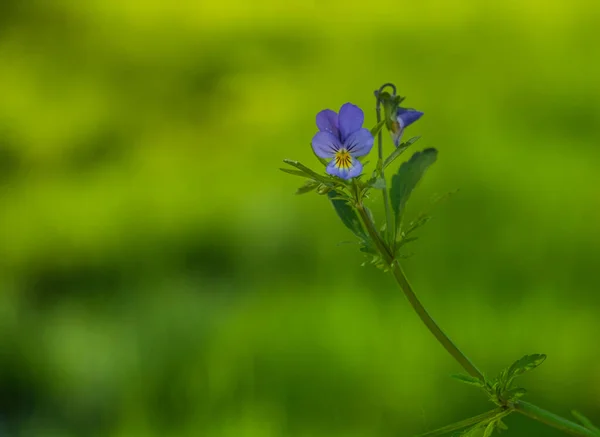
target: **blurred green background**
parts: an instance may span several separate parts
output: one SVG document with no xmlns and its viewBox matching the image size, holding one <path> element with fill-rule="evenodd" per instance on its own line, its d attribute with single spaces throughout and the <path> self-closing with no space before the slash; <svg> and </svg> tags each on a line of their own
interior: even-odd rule
<svg viewBox="0 0 600 437">
<path fill-rule="evenodd" d="M 371 267 L 359 267 L 364 259 L 354 247 L 336 245 L 351 238 L 324 197 L 292 195 L 302 180 L 279 172 L 282 158 L 292 158 L 318 168 L 309 146 L 317 111 L 350 101 L 365 108 L 367 126 L 375 124 L 373 90 L 389 80 L 396 83 L 407 104 L 426 113 L 405 135 L 423 135 L 412 151 L 437 146 L 440 155 L 408 206 L 413 217 L 437 194 L 459 189 L 459 193 L 438 207 L 404 265 L 415 290 L 439 323 L 479 366 L 492 375 L 526 353 L 547 353 L 547 363 L 521 381 L 531 391 L 528 400 L 566 416 L 573 407 L 600 423 L 600 295 L 600 187 L 600 3 L 591 0 L 549 1 L 333 1 L 248 2 L 240 0 L 180 2 L 98 0 L 0 1 L 0 436 L 116 436 L 315 437 L 410 436 L 490 409 L 484 395 L 447 377 L 461 370 L 420 323 L 390 277 Z M 563 435 L 523 417 L 509 417 L 510 436 Z"/>
</svg>

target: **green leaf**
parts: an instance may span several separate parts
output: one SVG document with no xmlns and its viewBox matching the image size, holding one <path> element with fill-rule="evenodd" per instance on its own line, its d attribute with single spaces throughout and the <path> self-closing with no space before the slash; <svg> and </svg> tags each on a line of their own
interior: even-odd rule
<svg viewBox="0 0 600 437">
<path fill-rule="evenodd" d="M 546 354 L 533 354 L 531 355 L 526 355 L 512 364 L 507 373 L 507 377 L 509 381 L 522 374 L 526 372 L 534 369 L 540 365 L 544 362 L 546 358 Z"/>
<path fill-rule="evenodd" d="M 305 174 L 310 178 L 316 181 L 318 181 L 326 185 L 332 186 L 334 183 L 334 180 L 329 177 L 319 174 L 300 163 L 296 161 L 285 159 L 284 162 L 289 165 L 299 170 Z M 341 179 L 339 179 L 339 182 L 345 185 L 349 184 Z M 335 182 L 338 182 L 336 178 Z"/>
<path fill-rule="evenodd" d="M 496 423 L 496 428 L 500 431 L 504 431 L 508 430 L 508 426 L 500 419 L 498 419 Z"/>
<path fill-rule="evenodd" d="M 527 392 L 527 390 L 523 388 L 513 388 L 503 393 L 503 398 L 509 400 L 513 401 L 518 399 L 524 396 Z"/>
<path fill-rule="evenodd" d="M 349 229 L 358 237 L 363 241 L 369 241 L 369 239 L 364 231 L 357 213 L 353 207 L 349 205 L 347 200 L 339 198 L 339 194 L 334 189 L 327 194 L 333 205 L 335 210 L 345 226 Z"/>
<path fill-rule="evenodd" d="M 383 168 L 385 169 L 409 147 L 417 141 L 421 136 L 417 136 L 410 139 L 406 142 L 399 145 L 385 160 L 383 164 Z"/>
<path fill-rule="evenodd" d="M 333 188 L 331 186 L 323 185 L 325 184 L 320 184 L 317 189 L 317 193 L 321 195 L 324 195 L 330 192 Z"/>
<path fill-rule="evenodd" d="M 446 434 L 455 431 L 466 428 L 470 426 L 475 425 L 475 429 L 481 428 L 477 426 L 481 423 L 487 423 L 487 421 L 492 420 L 502 414 L 503 410 L 496 409 L 479 415 L 474 417 L 469 418 L 453 424 L 445 426 L 441 428 L 428 432 L 419 435 L 416 437 L 432 437 Z M 474 431 L 472 429 L 467 432 Z"/>
<path fill-rule="evenodd" d="M 382 120 L 374 127 L 371 129 L 371 133 L 373 137 L 376 137 L 379 132 L 380 132 L 382 128 L 385 124 L 385 120 Z"/>
<path fill-rule="evenodd" d="M 483 437 L 491 437 L 495 428 L 496 423 L 495 421 L 491 421 L 486 427 L 484 433 L 483 432 Z"/>
<path fill-rule="evenodd" d="M 314 190 L 321 185 L 320 183 L 312 180 L 309 180 L 305 182 L 305 184 L 298 188 L 295 194 L 299 195 L 304 194 L 310 192 Z"/>
<path fill-rule="evenodd" d="M 471 376 L 470 375 L 458 374 L 454 374 L 450 376 L 457 380 L 466 384 L 473 385 L 481 388 L 485 387 L 485 383 L 479 379 Z"/>
<path fill-rule="evenodd" d="M 386 182 L 384 178 L 378 177 L 371 180 L 374 182 L 370 183 L 370 185 L 371 187 L 377 189 L 385 189 L 386 187 Z"/>
<path fill-rule="evenodd" d="M 586 428 L 587 428 L 592 431 L 598 433 L 599 436 L 600 434 L 600 429 L 593 424 L 592 423 L 589 419 L 579 412 L 575 410 L 574 410 L 570 413 Z"/>
<path fill-rule="evenodd" d="M 310 176 L 303 172 L 302 171 L 289 169 L 284 168 L 280 168 L 280 170 L 286 173 L 302 177 L 306 178 L 310 178 Z"/>
<path fill-rule="evenodd" d="M 426 171 L 428 167 L 436 161 L 437 157 L 437 149 L 429 148 L 421 152 L 417 152 L 406 162 L 401 165 L 398 171 L 392 178 L 392 187 L 390 191 L 391 204 L 396 216 L 396 228 L 397 230 L 401 222 L 405 206 L 412 192 Z"/>
</svg>

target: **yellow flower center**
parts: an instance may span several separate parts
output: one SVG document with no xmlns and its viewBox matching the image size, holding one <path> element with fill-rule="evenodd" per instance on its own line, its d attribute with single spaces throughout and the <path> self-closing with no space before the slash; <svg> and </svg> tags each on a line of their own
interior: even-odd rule
<svg viewBox="0 0 600 437">
<path fill-rule="evenodd" d="M 345 149 L 341 149 L 336 152 L 335 157 L 335 164 L 337 168 L 342 169 L 346 169 L 346 170 L 351 168 L 352 160 L 352 158 L 349 152 Z"/>
</svg>

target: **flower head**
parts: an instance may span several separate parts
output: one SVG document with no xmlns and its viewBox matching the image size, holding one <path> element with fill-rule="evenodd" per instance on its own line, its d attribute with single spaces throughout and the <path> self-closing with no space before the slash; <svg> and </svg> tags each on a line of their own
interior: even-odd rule
<svg viewBox="0 0 600 437">
<path fill-rule="evenodd" d="M 350 103 L 346 103 L 340 108 L 339 115 L 330 109 L 323 110 L 316 115 L 316 122 L 319 132 L 312 138 L 312 147 L 318 158 L 331 159 L 326 169 L 326 173 L 345 179 L 349 179 L 360 175 L 363 167 L 361 162 L 355 158 L 369 153 L 374 143 L 374 139 L 370 131 L 362 126 L 364 119 L 363 110 Z"/>
<path fill-rule="evenodd" d="M 396 147 L 398 147 L 400 143 L 401 138 L 405 128 L 416 121 L 422 117 L 423 113 L 417 110 L 398 107 L 395 114 L 392 118 L 390 126 L 390 132 L 392 136 L 393 141 Z"/>
</svg>

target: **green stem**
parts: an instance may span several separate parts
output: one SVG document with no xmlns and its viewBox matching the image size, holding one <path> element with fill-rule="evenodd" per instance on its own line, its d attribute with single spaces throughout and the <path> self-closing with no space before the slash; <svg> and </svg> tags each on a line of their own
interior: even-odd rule
<svg viewBox="0 0 600 437">
<path fill-rule="evenodd" d="M 392 213 L 389 200 L 387 186 L 383 186 L 382 193 L 385 211 L 386 221 L 386 228 L 387 240 L 391 246 L 395 245 L 395 225 L 392 218 Z M 383 149 L 382 130 L 380 129 L 378 133 L 378 158 L 377 169 L 378 167 L 380 177 L 385 180 L 383 165 Z M 380 100 L 378 96 L 377 98 L 376 113 L 378 125 L 381 121 L 381 115 Z"/>
<path fill-rule="evenodd" d="M 469 359 L 460 350 L 442 330 L 428 313 L 416 296 L 411 287 L 398 261 L 397 261 L 389 248 L 381 238 L 376 229 L 370 217 L 360 202 L 357 209 L 362 219 L 369 234 L 377 246 L 384 259 L 391 269 L 393 274 L 401 289 L 420 318 L 429 330 L 439 342 L 465 370 L 470 375 L 484 381 L 485 379 L 483 375 Z"/>
<path fill-rule="evenodd" d="M 561 417 L 534 405 L 523 401 L 519 401 L 513 406 L 514 410 L 530 418 L 563 431 L 572 435 L 590 437 L 598 437 L 600 434 L 586 428 L 576 423 Z"/>
<path fill-rule="evenodd" d="M 438 341 L 455 360 L 463 367 L 466 372 L 482 381 L 486 381 L 483 375 L 477 368 L 457 346 L 452 341 L 443 331 L 425 309 L 413 291 L 398 261 L 394 260 L 391 265 L 392 272 L 397 282 L 412 306 L 422 321 Z"/>
</svg>

